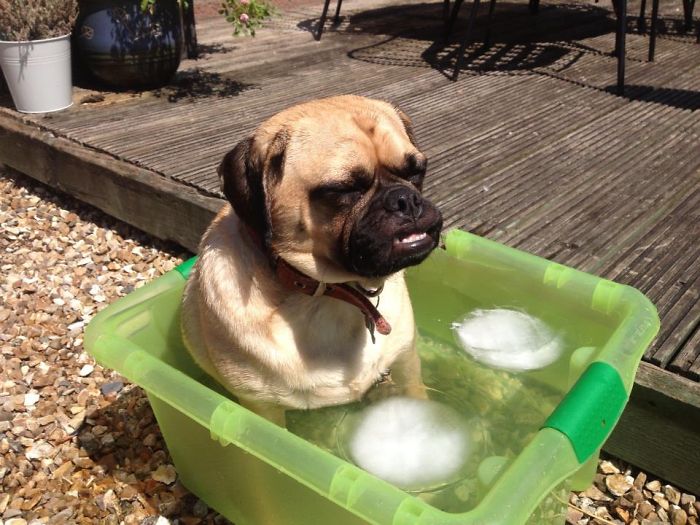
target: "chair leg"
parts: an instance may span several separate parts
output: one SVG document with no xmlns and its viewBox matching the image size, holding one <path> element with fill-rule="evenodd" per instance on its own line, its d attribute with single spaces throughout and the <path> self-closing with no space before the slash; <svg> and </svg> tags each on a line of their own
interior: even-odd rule
<svg viewBox="0 0 700 525">
<path fill-rule="evenodd" d="M 457 81 L 463 62 L 467 44 L 469 42 L 477 12 L 480 4 L 480 0 L 473 0 L 473 2 L 466 32 L 463 38 L 458 51 L 455 68 L 452 80 Z"/>
<path fill-rule="evenodd" d="M 620 0 L 611 0 L 611 1 L 616 19 L 619 19 L 620 10 L 619 6 Z"/>
<path fill-rule="evenodd" d="M 458 17 L 458 14 L 462 4 L 463 4 L 463 0 L 456 0 L 454 5 L 450 16 L 446 26 L 444 39 L 445 45 L 449 44 L 451 35 L 454 28 L 455 23 Z"/>
<path fill-rule="evenodd" d="M 655 55 L 656 40 L 658 20 L 659 0 L 652 0 L 652 10 L 651 21 L 650 38 L 648 54 L 648 61 L 653 62 Z"/>
<path fill-rule="evenodd" d="M 529 0 L 529 10 L 531 14 L 537 14 L 539 10 L 539 0 Z"/>
<path fill-rule="evenodd" d="M 342 3 L 343 0 L 337 0 L 337 5 L 335 14 L 334 19 L 334 24 L 338 26 L 340 19 L 340 14 Z"/>
<path fill-rule="evenodd" d="M 495 8 L 496 0 L 490 0 L 489 9 L 486 28 L 486 32 L 484 40 L 484 48 L 489 48 L 491 44 L 491 26 L 493 15 Z"/>
<path fill-rule="evenodd" d="M 695 5 L 695 0 L 683 0 L 683 6 L 685 26 L 684 27 L 685 31 L 692 31 L 693 25 L 692 15 Z"/>
<path fill-rule="evenodd" d="M 640 12 L 638 20 L 638 29 L 640 34 L 646 33 L 646 23 L 645 19 L 646 9 L 646 0 L 641 0 Z"/>
<path fill-rule="evenodd" d="M 446 22 L 448 21 L 450 13 L 450 0 L 444 0 L 443 3 L 443 21 Z"/>
<path fill-rule="evenodd" d="M 322 36 L 329 7 L 330 3 L 330 0 L 325 0 L 325 1 L 321 17 L 317 28 L 316 41 L 320 41 Z"/>
<path fill-rule="evenodd" d="M 625 89 L 625 71 L 626 49 L 626 44 L 625 40 L 626 36 L 626 26 L 627 4 L 627 0 L 618 0 L 618 22 L 616 38 L 616 53 L 618 62 L 617 69 L 617 94 L 623 97 Z M 657 5 L 659 0 L 654 0 Z"/>
</svg>

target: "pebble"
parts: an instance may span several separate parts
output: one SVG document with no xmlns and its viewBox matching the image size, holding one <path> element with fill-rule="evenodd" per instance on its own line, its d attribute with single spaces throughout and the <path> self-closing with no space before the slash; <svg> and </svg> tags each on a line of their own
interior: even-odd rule
<svg viewBox="0 0 700 525">
<path fill-rule="evenodd" d="M 24 395 L 24 398 L 23 403 L 25 407 L 31 407 L 35 405 L 40 399 L 41 396 L 36 392 L 29 392 Z"/>
<path fill-rule="evenodd" d="M 115 394 L 121 391 L 124 386 L 124 383 L 120 381 L 116 381 L 110 382 L 104 384 L 99 388 L 103 396 L 108 396 L 112 394 Z"/>
<path fill-rule="evenodd" d="M 612 474 L 619 474 L 620 470 L 611 462 L 607 460 L 601 460 L 599 468 L 600 472 L 607 475 Z"/>
<path fill-rule="evenodd" d="M 578 509 L 570 506 L 567 508 L 566 525 L 577 525 L 582 518 L 584 517 L 584 513 Z"/>
<path fill-rule="evenodd" d="M 614 509 L 614 513 L 619 517 L 626 523 L 628 523 L 630 519 L 630 514 L 628 510 L 621 507 L 615 507 Z"/>
<path fill-rule="evenodd" d="M 47 457 L 53 452 L 54 448 L 51 444 L 41 441 L 34 444 L 27 448 L 25 452 L 25 456 L 28 459 L 39 459 Z"/>
<path fill-rule="evenodd" d="M 659 508 L 666 510 L 668 510 L 670 505 L 668 501 L 662 493 L 658 492 L 652 496 L 653 500 L 657 503 Z"/>
<path fill-rule="evenodd" d="M 78 373 L 81 377 L 86 377 L 90 375 L 94 370 L 94 366 L 90 364 L 85 364 L 80 370 Z"/>
<path fill-rule="evenodd" d="M 628 492 L 633 486 L 634 478 L 620 474 L 613 474 L 606 477 L 605 480 L 606 485 L 609 491 L 616 496 L 622 496 Z"/>
<path fill-rule="evenodd" d="M 680 492 L 670 485 L 665 485 L 663 490 L 665 497 L 671 504 L 675 505 L 679 505 L 681 496 Z"/>
<path fill-rule="evenodd" d="M 173 466 L 168 464 L 164 464 L 159 466 L 152 474 L 151 476 L 154 480 L 168 485 L 173 484 L 177 477 L 176 469 Z"/>
<path fill-rule="evenodd" d="M 593 485 L 581 494 L 584 496 L 597 501 L 604 501 L 606 502 L 614 499 L 607 495 L 599 489 L 594 485 Z"/>
<path fill-rule="evenodd" d="M 671 522 L 674 525 L 686 525 L 688 521 L 688 517 L 686 512 L 683 509 L 677 508 L 672 510 L 670 514 Z"/>
<path fill-rule="evenodd" d="M 645 488 L 652 492 L 659 492 L 661 489 L 661 483 L 657 480 L 653 480 L 645 485 Z"/>
<path fill-rule="evenodd" d="M 681 505 L 686 506 L 692 505 L 692 504 L 696 502 L 696 496 L 689 494 L 684 493 L 681 495 L 681 499 L 680 501 Z"/>
<path fill-rule="evenodd" d="M 637 489 L 642 491 L 643 487 L 647 480 L 647 476 L 645 472 L 640 471 L 635 478 L 633 485 Z"/>
<path fill-rule="evenodd" d="M 653 505 L 648 501 L 644 501 L 638 506 L 637 513 L 641 518 L 645 518 L 654 511 L 654 505 Z"/>
</svg>

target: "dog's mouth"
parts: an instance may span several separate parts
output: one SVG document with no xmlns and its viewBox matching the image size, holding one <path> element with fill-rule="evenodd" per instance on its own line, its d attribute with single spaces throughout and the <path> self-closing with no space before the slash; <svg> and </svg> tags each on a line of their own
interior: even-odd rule
<svg viewBox="0 0 700 525">
<path fill-rule="evenodd" d="M 433 239 L 429 236 L 427 232 L 413 232 L 415 233 L 401 234 L 393 240 L 393 245 L 395 249 L 412 251 L 421 249 L 424 246 L 428 246 L 433 244 Z"/>
<path fill-rule="evenodd" d="M 384 221 L 375 222 L 369 227 L 357 228 L 350 237 L 348 253 L 349 268 L 359 275 L 366 277 L 374 277 L 385 276 L 407 267 L 422 262 L 439 243 L 439 236 L 442 225 L 442 219 L 437 209 L 431 206 L 431 211 L 417 221 L 413 221 L 409 224 L 404 224 L 392 231 L 390 222 Z"/>
<path fill-rule="evenodd" d="M 394 257 L 414 259 L 424 256 L 435 248 L 438 242 L 441 223 L 432 224 L 427 228 L 418 228 L 414 227 L 406 231 L 397 233 L 393 240 L 391 251 Z M 405 261 L 412 265 L 413 262 Z"/>
</svg>

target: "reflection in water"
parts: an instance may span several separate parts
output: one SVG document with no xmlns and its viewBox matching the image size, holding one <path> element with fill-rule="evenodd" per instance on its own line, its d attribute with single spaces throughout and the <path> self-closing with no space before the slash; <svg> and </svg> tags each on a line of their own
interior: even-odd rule
<svg viewBox="0 0 700 525">
<path fill-rule="evenodd" d="M 471 360 L 459 348 L 422 336 L 418 344 L 423 370 L 423 378 L 431 398 L 440 403 L 447 404 L 460 414 L 466 425 L 469 448 L 465 465 L 459 471 L 461 478 L 417 494 L 432 505 L 447 512 L 464 512 L 476 506 L 484 494 L 488 480 L 479 478 L 480 467 L 483 462 L 495 457 L 503 458 L 503 465 L 515 457 L 531 439 L 563 396 L 562 391 L 551 387 L 525 374 L 515 374 L 486 367 Z M 320 447 L 349 461 L 353 459 L 347 448 L 347 431 L 353 428 L 352 418 L 368 406 L 380 403 L 392 392 L 381 391 L 389 387 L 381 383 L 362 403 L 309 411 L 292 411 L 287 413 L 288 429 Z M 559 377 L 557 364 L 549 368 Z"/>
</svg>

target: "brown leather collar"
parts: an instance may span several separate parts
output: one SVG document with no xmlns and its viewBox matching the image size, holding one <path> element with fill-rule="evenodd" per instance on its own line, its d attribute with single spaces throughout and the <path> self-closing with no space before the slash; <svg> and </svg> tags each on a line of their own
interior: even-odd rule
<svg viewBox="0 0 700 525">
<path fill-rule="evenodd" d="M 299 271 L 277 255 L 266 249 L 258 233 L 251 228 L 247 227 L 250 237 L 262 252 L 268 255 L 274 272 L 279 282 L 289 289 L 311 296 L 317 297 L 322 295 L 330 297 L 346 302 L 359 309 L 364 316 L 366 325 L 374 342 L 374 328 L 382 335 L 388 335 L 391 331 L 391 326 L 374 305 L 370 302 L 366 296 L 353 287 L 345 283 L 330 284 L 321 282 Z"/>
</svg>

